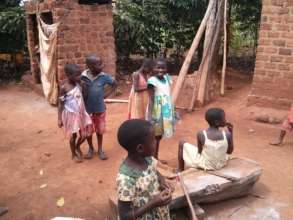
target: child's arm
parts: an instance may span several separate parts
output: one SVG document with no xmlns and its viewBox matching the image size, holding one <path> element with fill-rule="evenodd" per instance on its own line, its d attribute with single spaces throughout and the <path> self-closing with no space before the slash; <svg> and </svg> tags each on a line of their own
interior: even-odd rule
<svg viewBox="0 0 293 220">
<path fill-rule="evenodd" d="M 228 146 L 227 154 L 232 154 L 233 150 L 234 150 L 233 137 L 233 125 L 230 123 L 226 123 L 227 128 L 229 132 L 227 132 L 227 136 Z"/>
<path fill-rule="evenodd" d="M 62 120 L 62 113 L 64 109 L 64 101 L 63 99 L 65 94 L 65 90 L 63 86 L 62 86 L 60 90 L 60 96 L 58 100 L 58 126 L 60 129 L 63 125 Z"/>
<path fill-rule="evenodd" d="M 110 96 L 116 89 L 118 85 L 116 80 L 111 78 L 112 77 L 108 77 L 107 82 L 106 80 L 106 84 L 110 85 L 111 87 L 111 89 L 110 89 L 104 93 L 104 99 Z"/>
<path fill-rule="evenodd" d="M 197 134 L 197 141 L 198 153 L 201 154 L 201 152 L 202 152 L 205 141 L 205 138 L 202 132 L 203 131 L 199 131 Z"/>
<path fill-rule="evenodd" d="M 122 201 L 118 200 L 118 206 L 119 216 L 121 220 L 129 220 L 136 219 L 141 216 L 145 214 L 147 212 L 157 207 L 163 206 L 168 204 L 171 202 L 172 198 L 171 194 L 171 190 L 164 190 L 164 191 L 154 197 L 153 199 L 143 206 L 138 208 L 133 206 L 132 202 L 127 201 Z"/>
<path fill-rule="evenodd" d="M 86 82 L 85 83 L 82 79 L 80 84 L 81 84 L 82 93 L 84 101 L 85 100 L 86 100 L 88 95 L 88 91 L 87 87 Z"/>
<path fill-rule="evenodd" d="M 133 72 L 133 78 L 132 76 L 133 80 L 133 83 L 134 91 L 137 92 L 145 91 L 147 88 L 139 88 L 139 73 L 135 72 L 134 74 Z"/>
<path fill-rule="evenodd" d="M 149 84 L 148 85 L 149 100 L 148 109 L 149 109 L 148 112 L 147 118 L 149 122 L 151 120 L 153 105 L 154 99 L 154 95 L 155 91 L 154 90 L 154 86 Z"/>
</svg>

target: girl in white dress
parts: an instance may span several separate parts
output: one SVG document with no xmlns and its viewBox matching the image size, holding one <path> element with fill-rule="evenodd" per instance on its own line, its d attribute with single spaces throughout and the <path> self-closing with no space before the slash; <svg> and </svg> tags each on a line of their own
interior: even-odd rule
<svg viewBox="0 0 293 220">
<path fill-rule="evenodd" d="M 216 108 L 212 108 L 207 111 L 205 117 L 209 125 L 208 129 L 198 132 L 197 137 L 197 146 L 187 143 L 183 141 L 180 141 L 179 146 L 178 158 L 179 166 L 179 170 L 182 171 L 188 167 L 193 167 L 205 170 L 218 170 L 224 167 L 227 163 L 229 154 L 232 154 L 233 150 L 233 126 L 231 123 L 227 123 L 225 117 L 225 113 L 223 109 Z M 222 127 L 227 127 L 227 131 L 219 129 Z"/>
</svg>

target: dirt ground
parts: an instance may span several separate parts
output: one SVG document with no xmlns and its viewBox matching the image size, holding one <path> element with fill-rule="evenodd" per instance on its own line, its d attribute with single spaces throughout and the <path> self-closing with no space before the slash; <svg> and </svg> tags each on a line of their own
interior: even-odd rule
<svg viewBox="0 0 293 220">
<path fill-rule="evenodd" d="M 106 152 L 110 158 L 108 161 L 101 161 L 96 157 L 92 160 L 77 164 L 71 161 L 68 142 L 63 133 L 57 126 L 57 109 L 49 105 L 43 98 L 21 85 L 10 85 L 0 87 L 0 168 L 0 205 L 9 207 L 9 212 L 0 218 L 2 220 L 46 220 L 56 216 L 84 218 L 88 220 L 101 219 L 106 219 L 110 212 L 108 205 L 108 195 L 113 191 L 118 167 L 126 153 L 118 145 L 116 138 L 117 128 L 126 117 L 127 104 L 109 104 L 107 112 L 107 131 L 104 142 Z M 175 159 L 177 154 L 177 141 L 182 138 L 194 142 L 196 131 L 207 126 L 203 117 L 206 108 L 213 106 L 225 108 L 228 120 L 235 124 L 235 156 L 250 158 L 260 163 L 263 169 L 263 174 L 251 193 L 248 197 L 228 201 L 212 205 L 203 205 L 209 220 L 233 219 L 237 220 L 282 219 L 289 220 L 293 219 L 293 159 L 293 135 L 289 134 L 283 147 L 272 147 L 267 143 L 278 134 L 278 127 L 266 124 L 261 124 L 247 119 L 246 98 L 250 90 L 250 85 L 239 80 L 235 84 L 235 79 L 229 82 L 233 84 L 233 90 L 229 91 L 226 97 L 220 98 L 205 108 L 197 110 L 191 114 L 182 114 L 182 120 L 177 127 L 175 136 L 162 142 L 160 156 L 164 159 Z M 56 202 L 60 197 L 64 197 L 65 203 L 63 207 L 57 207 Z M 84 152 L 88 149 L 85 143 L 82 147 Z M 44 184 L 48 184 L 43 188 L 39 188 Z"/>
</svg>

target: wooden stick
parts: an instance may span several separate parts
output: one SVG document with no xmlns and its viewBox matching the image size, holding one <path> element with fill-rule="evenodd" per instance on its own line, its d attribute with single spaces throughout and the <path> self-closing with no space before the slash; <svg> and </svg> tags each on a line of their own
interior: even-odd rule
<svg viewBox="0 0 293 220">
<path fill-rule="evenodd" d="M 208 19 L 211 13 L 212 5 L 213 0 L 210 0 L 207 10 L 194 39 L 186 57 L 183 64 L 177 79 L 173 92 L 172 96 L 172 100 L 174 104 L 175 105 L 181 89 L 182 88 L 185 77 L 188 72 L 192 58 L 196 50 L 197 49 L 204 32 L 207 22 Z"/>
<path fill-rule="evenodd" d="M 222 70 L 221 87 L 221 95 L 224 95 L 225 91 L 225 77 L 226 73 L 227 57 L 227 0 L 225 0 L 224 7 L 224 39 L 223 62 Z"/>
<path fill-rule="evenodd" d="M 130 101 L 128 100 L 113 99 L 105 99 L 104 102 L 107 103 L 127 103 Z"/>
<path fill-rule="evenodd" d="M 183 178 L 180 173 L 178 173 L 178 177 L 182 188 L 187 200 L 191 213 L 192 217 L 192 220 L 198 220 L 198 219 L 195 212 L 194 208 L 189 195 L 188 189 L 187 189 L 183 180 Z"/>
</svg>

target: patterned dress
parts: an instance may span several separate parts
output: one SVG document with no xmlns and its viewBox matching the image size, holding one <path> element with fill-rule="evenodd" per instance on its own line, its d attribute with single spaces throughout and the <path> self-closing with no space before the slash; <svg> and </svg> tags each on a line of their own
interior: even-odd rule
<svg viewBox="0 0 293 220">
<path fill-rule="evenodd" d="M 92 122 L 90 117 L 86 111 L 82 95 L 81 90 L 79 86 L 76 86 L 71 90 L 65 94 L 66 95 L 60 97 L 61 101 L 65 102 L 64 103 L 64 109 L 62 113 L 62 121 L 64 129 L 67 135 L 70 136 L 71 134 L 80 132 L 81 136 L 84 137 L 90 136 L 93 133 Z"/>
<path fill-rule="evenodd" d="M 151 121 L 154 126 L 156 136 L 160 136 L 162 135 L 165 137 L 170 137 L 173 135 L 174 129 L 174 122 L 175 124 L 174 115 L 174 107 L 172 103 L 171 90 L 171 86 L 172 82 L 171 77 L 167 74 L 165 74 L 163 80 L 161 80 L 155 76 L 151 77 L 148 81 L 148 85 L 152 85 L 154 88 L 155 93 L 154 91 L 153 109 L 148 109 L 148 111 L 152 111 L 151 117 Z"/>
<path fill-rule="evenodd" d="M 151 157 L 145 159 L 148 164 L 148 168 L 144 171 L 140 171 L 136 169 L 132 168 L 128 166 L 123 162 L 120 167 L 119 172 L 117 178 L 117 182 L 118 200 L 126 202 L 131 202 L 134 207 L 138 208 L 143 206 L 149 202 L 156 195 L 160 194 L 158 176 L 156 167 L 157 165 L 157 160 Z M 136 219 L 141 220 L 170 220 L 169 210 L 168 206 L 162 206 L 153 209 L 146 213 L 142 216 Z"/>
</svg>

